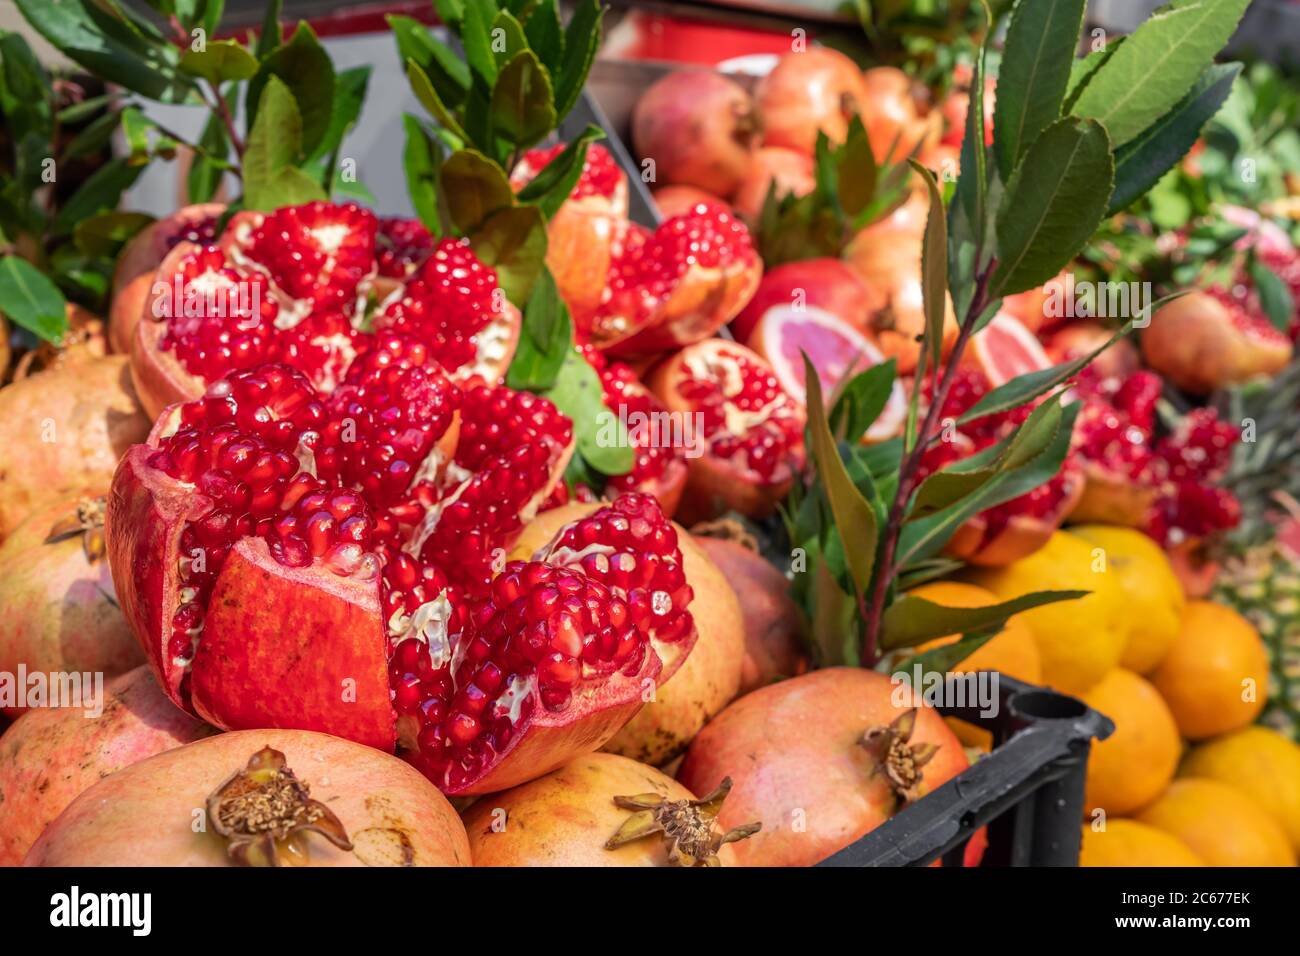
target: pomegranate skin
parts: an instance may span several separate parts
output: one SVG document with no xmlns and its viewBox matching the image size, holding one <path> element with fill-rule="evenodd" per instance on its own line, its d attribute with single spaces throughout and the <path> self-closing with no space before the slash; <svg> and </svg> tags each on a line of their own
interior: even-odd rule
<svg viewBox="0 0 1300 956">
<path fill-rule="evenodd" d="M 800 197 L 812 192 L 816 185 L 812 158 L 803 153 L 779 147 L 762 147 L 756 151 L 733 199 L 733 206 L 751 224 L 757 223 L 770 187 L 775 182 L 777 198 L 789 194 Z"/>
<path fill-rule="evenodd" d="M 754 691 L 733 703 L 700 732 L 691 744 L 677 776 L 692 792 L 706 792 L 729 775 L 734 785 L 717 821 L 724 829 L 751 821 L 761 821 L 762 831 L 733 846 L 738 863 L 747 866 L 809 866 L 832 855 L 890 818 L 901 807 L 887 779 L 859 742 L 865 731 L 886 726 L 909 709 L 890 700 L 895 693 L 905 700 L 908 692 L 880 673 L 858 668 L 837 667 L 819 670 Z M 922 770 L 918 797 L 933 790 L 969 766 L 963 748 L 937 711 L 922 704 L 917 711 L 910 746 L 933 744 L 939 749 Z"/>
<path fill-rule="evenodd" d="M 764 145 L 788 148 L 812 156 L 818 133 L 823 131 L 834 145 L 846 139 L 849 122 L 854 115 L 865 114 L 870 102 L 870 94 L 864 76 L 853 61 L 840 52 L 824 47 L 811 47 L 803 51 L 784 54 L 773 69 L 759 82 L 755 95 L 762 122 Z"/>
<path fill-rule="evenodd" d="M 634 147 L 639 157 L 654 160 L 656 183 L 694 186 L 728 199 L 735 191 L 748 168 L 756 136 L 753 101 L 743 87 L 725 76 L 711 71 L 685 70 L 672 72 L 655 82 L 639 99 L 633 111 L 632 132 Z"/>
<path fill-rule="evenodd" d="M 803 649 L 801 616 L 790 592 L 790 584 L 780 570 L 751 549 L 735 541 L 697 535 L 693 540 L 721 571 L 737 595 L 744 595 L 744 601 L 739 604 L 743 622 L 744 648 L 739 693 L 744 694 L 782 678 L 797 676 L 808 669 L 808 661 Z"/>
<path fill-rule="evenodd" d="M 663 219 L 667 219 L 688 212 L 700 203 L 711 204 L 726 204 L 721 198 L 697 187 L 682 185 L 667 185 L 654 190 L 653 197 Z M 603 284 L 604 273 L 601 278 Z"/>
<path fill-rule="evenodd" d="M 15 673 L 20 663 L 30 672 L 90 672 L 113 676 L 138 666 L 144 660 L 131 630 L 116 603 L 109 565 L 102 554 L 89 558 L 81 532 L 47 542 L 52 530 L 64 519 L 76 519 L 79 505 L 92 503 L 93 494 L 48 502 L 30 515 L 0 547 L 0 648 L 0 672 Z M 16 718 L 24 708 L 4 708 L 9 715 Z M 93 530 L 89 533 L 98 541 L 102 531 Z"/>
<path fill-rule="evenodd" d="M 561 866 L 604 867 L 618 866 L 637 867 L 669 866 L 668 847 L 658 834 L 611 850 L 603 845 L 635 811 L 617 808 L 613 797 L 655 793 L 671 801 L 692 800 L 697 797 L 674 779 L 651 767 L 614 754 L 594 753 L 576 759 L 545 776 L 506 791 L 484 797 L 466 811 L 463 818 L 475 867 Z M 731 845 L 724 845 L 717 854 L 722 865 L 735 865 Z"/>
<path fill-rule="evenodd" d="M 1082 321 L 1065 325 L 1053 333 L 1044 347 L 1055 364 L 1079 358 L 1098 349 L 1111 339 L 1114 331 L 1094 322 Z M 1140 368 L 1141 362 L 1137 349 L 1129 338 L 1122 338 L 1112 344 L 1093 361 L 1092 366 L 1102 377 L 1127 378 Z"/>
<path fill-rule="evenodd" d="M 195 812 L 217 788 L 265 746 L 284 753 L 287 767 L 310 788 L 310 797 L 326 805 L 338 817 L 354 847 L 343 851 L 316 834 L 306 834 L 296 866 L 469 866 L 471 858 L 463 827 L 447 799 L 417 771 L 393 756 L 314 731 L 254 730 L 225 733 L 171 750 L 117 772 L 84 792 L 50 825 L 25 858 L 25 866 L 230 866 L 225 841 L 209 826 L 194 832 Z"/>
<path fill-rule="evenodd" d="M 1148 365 L 1182 389 L 1193 394 L 1206 394 L 1227 385 L 1240 383 L 1256 377 L 1274 375 L 1287 365 L 1294 351 L 1291 343 L 1262 319 L 1252 320 L 1235 314 L 1216 297 L 1202 292 L 1192 292 L 1158 309 L 1141 336 L 1142 354 Z"/>
<path fill-rule="evenodd" d="M 108 775 L 154 755 L 215 733 L 213 729 L 180 711 L 163 695 L 147 668 L 142 666 L 106 682 L 102 713 L 95 719 L 86 718 L 83 709 L 38 709 L 25 714 L 0 739 L 0 866 L 18 866 L 44 829 L 78 795 Z"/>
<path fill-rule="evenodd" d="M 0 448 L 5 449 L 4 464 L 0 466 L 0 540 L 7 536 L 43 499 L 61 498 L 88 488 L 107 486 L 120 457 L 135 443 L 144 440 L 150 424 L 141 411 L 134 392 L 125 356 L 85 357 L 70 359 L 0 390 Z"/>
<path fill-rule="evenodd" d="M 777 306 L 789 306 L 797 302 L 824 309 L 847 322 L 860 332 L 866 333 L 869 328 L 869 291 L 858 273 L 840 260 L 831 258 L 817 258 L 783 264 L 765 273 L 754 295 L 745 307 L 731 322 L 729 328 L 737 341 L 747 342 L 766 311 Z"/>
<path fill-rule="evenodd" d="M 205 203 L 184 207 L 167 217 L 149 225 L 130 240 L 120 253 L 112 280 L 112 298 L 109 314 L 109 342 L 114 352 L 125 353 L 130 351 L 135 328 L 143 316 L 157 268 L 183 233 L 204 221 L 218 219 L 227 208 L 221 203 Z"/>
</svg>

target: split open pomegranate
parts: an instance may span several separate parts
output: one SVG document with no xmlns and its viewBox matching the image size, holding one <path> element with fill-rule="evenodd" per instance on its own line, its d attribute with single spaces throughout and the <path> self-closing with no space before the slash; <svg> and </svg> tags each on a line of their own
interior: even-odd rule
<svg viewBox="0 0 1300 956">
<path fill-rule="evenodd" d="M 573 446 L 572 425 L 548 400 L 502 387 L 477 384 L 462 392 L 433 357 L 435 346 L 389 330 L 353 361 L 334 391 L 318 390 L 303 372 L 281 363 L 241 370 L 213 383 L 202 399 L 168 409 L 147 441 L 128 452 L 114 480 L 107 521 L 110 556 L 121 604 L 165 690 L 177 704 L 222 728 L 283 727 L 322 731 L 400 753 L 449 794 L 487 792 L 533 778 L 606 741 L 635 713 L 662 666 L 656 647 L 688 652 L 695 635 L 673 532 L 652 498 L 628 495 L 607 510 L 611 517 L 583 525 L 580 548 L 558 547 L 553 560 L 506 563 L 504 555 L 560 478 Z"/>
<path fill-rule="evenodd" d="M 353 204 L 315 202 L 265 213 L 239 212 L 218 237 L 176 243 L 157 268 L 145 310 L 150 321 L 140 321 L 131 337 L 132 374 L 143 405 L 152 417 L 172 403 L 199 399 L 207 385 L 229 372 L 277 361 L 300 369 L 318 389 L 333 390 L 356 356 L 374 347 L 379 334 L 398 331 L 426 343 L 447 373 L 459 383 L 478 378 L 496 385 L 513 355 L 521 317 L 498 288 L 495 272 L 481 262 L 463 239 L 434 242 L 422 225 L 412 220 L 388 220 L 381 224 L 371 212 Z"/>
</svg>

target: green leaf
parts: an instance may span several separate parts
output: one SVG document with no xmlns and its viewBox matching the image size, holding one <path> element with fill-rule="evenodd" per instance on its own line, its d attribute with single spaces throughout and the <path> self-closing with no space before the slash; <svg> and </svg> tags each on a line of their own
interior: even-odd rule
<svg viewBox="0 0 1300 956">
<path fill-rule="evenodd" d="M 371 70 L 371 66 L 361 66 L 342 71 L 336 75 L 330 123 L 326 133 L 310 157 L 309 161 L 329 160 L 328 164 L 332 169 L 338 165 L 337 154 L 343 141 L 357 122 L 366 97 Z"/>
<path fill-rule="evenodd" d="M 62 156 L 64 160 L 93 155 L 107 149 L 113 134 L 121 123 L 123 111 L 111 110 L 103 113 L 90 122 L 77 133 L 64 149 Z"/>
<path fill-rule="evenodd" d="M 500 167 L 477 150 L 465 149 L 452 154 L 442 165 L 441 182 L 452 225 L 462 234 L 471 232 L 487 219 L 490 214 L 512 205 L 515 197 L 508 179 Z"/>
<path fill-rule="evenodd" d="M 392 15 L 386 18 L 392 28 L 403 63 L 414 60 L 426 75 L 443 103 L 453 110 L 463 103 L 471 82 L 471 75 L 468 65 L 418 21 L 408 17 Z"/>
<path fill-rule="evenodd" d="M 470 141 L 469 137 L 456 118 L 453 112 L 443 101 L 432 84 L 429 77 L 415 60 L 407 60 L 407 76 L 412 89 L 417 98 L 437 123 L 463 143 Z"/>
<path fill-rule="evenodd" d="M 580 95 L 600 43 L 601 33 L 600 27 L 604 11 L 598 0 L 580 0 L 572 15 L 564 34 L 563 64 L 556 79 L 554 109 L 557 120 L 562 119 L 570 112 Z"/>
<path fill-rule="evenodd" d="M 243 161 L 244 208 L 255 210 L 271 210 L 286 205 L 328 198 L 320 183 L 292 165 L 300 154 L 302 121 L 297 105 L 287 86 L 275 75 L 270 75 L 261 94 L 261 107 L 249 138 Z"/>
<path fill-rule="evenodd" d="M 208 119 L 198 142 L 199 152 L 195 155 L 187 177 L 187 194 L 189 203 L 201 203 L 210 201 L 220 187 L 226 159 L 229 153 L 229 142 L 224 124 L 219 115 L 213 113 Z"/>
<path fill-rule="evenodd" d="M 438 204 L 438 178 L 441 153 L 423 127 L 418 118 L 408 113 L 402 116 L 406 137 L 403 159 L 403 163 L 409 194 L 416 215 L 436 238 L 440 238 L 444 231 Z"/>
<path fill-rule="evenodd" d="M 1184 99 L 1166 114 L 1136 137 L 1115 152 L 1115 186 L 1106 215 L 1111 215 L 1126 208 L 1153 187 L 1157 181 L 1185 155 L 1199 137 L 1202 128 L 1217 112 L 1227 98 L 1241 68 L 1240 63 L 1208 66 Z"/>
<path fill-rule="evenodd" d="M 1233 34 L 1250 0 L 1172 0 L 1145 20 L 1095 71 L 1072 105 L 1072 115 L 1095 119 L 1104 125 L 1114 146 L 1120 146 L 1130 141 L 1180 102 Z"/>
<path fill-rule="evenodd" d="M 1008 618 L 1018 613 L 1048 604 L 1077 599 L 1091 593 L 1083 590 L 1053 590 L 1032 592 L 1010 600 L 982 607 L 968 608 L 946 607 L 918 596 L 905 594 L 887 608 L 882 618 L 881 647 L 886 650 L 910 647 L 937 638 L 976 631 L 999 630 Z"/>
<path fill-rule="evenodd" d="M 203 51 L 188 50 L 180 56 L 180 69 L 187 74 L 203 78 L 214 85 L 230 81 L 248 80 L 258 72 L 258 59 L 236 40 L 210 40 Z"/>
<path fill-rule="evenodd" d="M 556 76 L 562 67 L 565 46 L 563 32 L 559 17 L 558 3 L 542 2 L 534 6 L 525 23 L 525 32 L 529 46 L 535 51 L 552 76 Z"/>
<path fill-rule="evenodd" d="M 210 36 L 216 33 L 221 22 L 225 5 L 225 0 L 201 0 L 197 7 L 202 10 L 202 24 L 208 35 Z"/>
<path fill-rule="evenodd" d="M 531 204 L 499 209 L 487 217 L 468 237 L 478 257 L 497 271 L 499 284 L 512 303 L 526 303 L 531 295 L 532 286 L 543 269 L 546 250 L 546 236 L 545 221 L 539 209 Z"/>
<path fill-rule="evenodd" d="M 974 275 L 987 257 L 986 243 L 988 187 L 987 150 L 985 146 L 983 99 L 987 66 L 988 49 L 993 31 L 989 29 L 976 57 L 968 105 L 965 130 L 960 150 L 959 164 L 960 172 L 949 209 L 949 286 L 956 314 L 964 316 L 974 292 Z"/>
<path fill-rule="evenodd" d="M 13 141 L 20 141 L 30 135 L 48 141 L 53 131 L 51 119 L 52 92 L 47 74 L 23 37 L 16 33 L 0 33 L 0 114 L 3 118 L 7 137 Z"/>
<path fill-rule="evenodd" d="M 807 395 L 808 427 L 812 443 L 813 458 L 844 546 L 846 560 L 859 596 L 866 591 L 871 582 L 878 536 L 877 514 L 851 480 L 830 432 L 824 407 L 820 382 L 815 368 L 805 354 L 804 358 Z"/>
<path fill-rule="evenodd" d="M 128 240 L 153 221 L 153 217 L 143 213 L 133 212 L 110 212 L 91 217 L 78 223 L 72 231 L 77 248 L 89 256 L 113 257 Z"/>
<path fill-rule="evenodd" d="M 991 300 L 1041 285 L 1054 276 L 1076 255 L 1101 222 L 1112 190 L 1113 164 L 1105 129 L 1095 121 L 1066 117 L 1049 126 L 1028 149 L 1006 188 L 997 216 L 998 264 L 988 287 Z"/>
<path fill-rule="evenodd" d="M 896 666 L 895 671 L 910 677 L 919 666 L 923 681 L 930 674 L 946 674 L 1001 632 L 1002 628 L 994 628 L 963 635 L 962 639 L 956 642 L 939 646 L 907 658 Z"/>
<path fill-rule="evenodd" d="M 296 160 L 304 160 L 314 152 L 329 130 L 333 113 L 335 78 L 332 62 L 309 25 L 303 21 L 288 41 L 266 56 L 248 86 L 246 101 L 249 107 L 250 124 L 256 127 L 264 90 L 272 77 L 279 79 L 291 93 L 301 118 L 301 133 Z"/>
<path fill-rule="evenodd" d="M 542 394 L 573 420 L 576 450 L 586 463 L 605 475 L 619 475 L 631 470 L 636 455 L 621 422 L 604 404 L 603 386 L 595 369 L 572 348 L 567 348 L 554 385 Z"/>
<path fill-rule="evenodd" d="M 909 161 L 916 173 L 923 177 L 929 196 L 929 209 L 923 241 L 921 270 L 922 276 L 923 307 L 926 318 L 924 337 L 929 349 L 931 360 L 935 369 L 939 367 L 943 345 L 948 273 L 947 223 L 942 199 L 933 173 L 914 159 Z"/>
<path fill-rule="evenodd" d="M 491 41 L 488 31 L 487 14 L 480 2 L 470 2 L 464 6 L 461 25 L 458 31 L 466 60 L 470 68 L 480 79 L 487 89 L 492 89 L 497 82 L 498 72 L 497 62 L 492 50 Z"/>
<path fill-rule="evenodd" d="M 282 33 L 280 23 L 280 18 L 282 11 L 283 0 L 266 0 L 261 30 L 254 51 L 255 55 L 259 61 L 264 61 L 282 42 Z"/>
<path fill-rule="evenodd" d="M 1018 0 L 1011 15 L 999 71 L 994 116 L 994 145 L 1003 181 L 1008 180 L 1029 146 L 1045 128 L 1059 118 L 1083 19 L 1085 0 Z"/>
<path fill-rule="evenodd" d="M 507 374 L 507 385 L 518 390 L 545 391 L 553 386 L 569 353 L 577 354 L 572 347 L 572 322 L 567 308 L 560 296 L 550 269 L 543 269 L 533 287 L 532 292 L 524 309 L 521 333 L 517 350 Z"/>
<path fill-rule="evenodd" d="M 858 444 L 888 403 L 896 378 L 896 363 L 893 358 L 856 375 L 844 385 L 832 407 L 829 417 L 829 427 L 833 436 L 852 445 Z"/>
<path fill-rule="evenodd" d="M 63 125 L 75 125 L 94 116 L 129 94 L 122 91 L 114 91 L 102 95 L 89 98 L 73 104 L 58 111 L 55 115 L 59 123 Z"/>
<path fill-rule="evenodd" d="M 489 33 L 492 51 L 498 67 L 509 61 L 518 52 L 529 47 L 522 24 L 509 11 L 501 10 L 496 15 L 492 22 Z"/>
<path fill-rule="evenodd" d="M 533 50 L 523 50 L 510 60 L 501 70 L 491 96 L 491 115 L 495 131 L 506 138 L 517 149 L 525 149 L 542 139 L 556 126 L 557 116 L 549 78 Z"/>
<path fill-rule="evenodd" d="M 1287 283 L 1271 269 L 1257 258 L 1252 256 L 1249 265 L 1249 274 L 1263 310 L 1276 329 L 1284 334 L 1288 333 L 1293 319 L 1296 313 L 1296 304 Z"/>
<path fill-rule="evenodd" d="M 143 34 L 115 14 L 111 5 L 100 0 L 15 0 L 16 6 L 30 25 L 63 54 L 106 82 L 115 83 L 149 98 L 168 103 L 194 102 L 196 95 L 194 81 L 178 70 L 179 51 L 173 46 Z"/>
<path fill-rule="evenodd" d="M 142 166 L 131 166 L 126 159 L 114 159 L 106 163 L 88 177 L 61 208 L 52 225 L 54 234 L 70 234 L 78 222 L 87 219 L 100 212 L 115 210 L 123 192 L 133 184 L 143 170 Z"/>
<path fill-rule="evenodd" d="M 548 220 L 555 214 L 571 193 L 581 175 L 585 162 L 588 146 L 606 135 L 600 127 L 589 124 L 581 134 L 567 144 L 560 154 L 550 161 L 518 194 L 519 201 L 537 203 Z"/>
<path fill-rule="evenodd" d="M 860 116 L 854 115 L 850 122 L 844 143 L 835 153 L 834 158 L 837 199 L 844 215 L 854 220 L 869 207 L 876 195 L 880 169 L 876 162 Z"/>
<path fill-rule="evenodd" d="M 4 315 L 18 326 L 51 343 L 58 343 L 66 330 L 65 301 L 63 296 L 51 280 L 26 260 L 13 255 L 0 258 L 0 302 Z"/>
</svg>

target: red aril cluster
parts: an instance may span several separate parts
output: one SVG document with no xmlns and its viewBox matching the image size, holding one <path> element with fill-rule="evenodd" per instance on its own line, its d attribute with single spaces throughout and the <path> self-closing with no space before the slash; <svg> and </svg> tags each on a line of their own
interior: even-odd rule
<svg viewBox="0 0 1300 956">
<path fill-rule="evenodd" d="M 433 237 L 427 228 L 417 219 L 393 217 L 380 219 L 376 239 L 376 256 L 379 275 L 387 278 L 404 279 L 422 262 L 427 258 L 433 247 Z"/>
</svg>

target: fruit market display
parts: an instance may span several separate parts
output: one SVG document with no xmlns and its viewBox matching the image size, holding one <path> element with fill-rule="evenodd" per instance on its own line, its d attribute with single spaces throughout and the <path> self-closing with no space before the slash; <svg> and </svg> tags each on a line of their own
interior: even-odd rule
<svg viewBox="0 0 1300 956">
<path fill-rule="evenodd" d="M 244 40 L 220 27 L 220 5 L 151 3 L 164 27 L 115 4 L 17 2 L 30 27 L 114 91 L 96 101 L 41 65 L 19 33 L 0 34 L 1 165 L 36 195 L 21 139 L 64 163 L 92 154 L 104 165 L 74 190 L 0 202 L 0 866 L 814 866 L 928 815 L 1013 741 L 1005 687 L 1104 715 L 1068 827 L 1054 838 L 1085 866 L 1296 866 L 1300 845 L 1300 301 L 1300 214 L 1286 140 L 1253 144 L 1281 165 L 1253 195 L 1229 180 L 1243 130 L 1273 128 L 1250 107 L 1254 95 L 1300 118 L 1300 95 L 1275 75 L 1216 60 L 1245 9 L 1245 0 L 1197 0 L 1196 43 L 1178 17 L 1154 17 L 1111 46 L 1080 52 L 1083 0 L 1009 4 L 988 24 L 982 7 L 917 38 L 867 9 L 857 44 L 798 36 L 755 77 L 698 65 L 664 69 L 639 92 L 624 129 L 560 127 L 582 96 L 608 13 L 597 3 L 434 3 L 446 35 L 405 14 L 386 21 L 420 112 L 403 116 L 407 215 L 392 215 L 338 166 L 366 101 L 369 67 L 337 70 L 310 24 L 280 24 L 278 3 Z M 1012 857 L 989 817 L 955 814 L 917 864 L 989 866 Z M 129 211 L 123 196 L 143 167 L 186 158 L 185 201 L 158 219 Z M 204 107 L 205 131 L 192 143 L 149 117 L 156 102 Z M 992 687 L 992 717 L 944 698 L 959 686 Z M 110 62 L 69 39 L 69 22 L 122 53 Z M 1169 62 L 1163 82 L 1134 85 L 1134 70 L 1158 56 Z M 633 219 L 641 193 L 658 218 Z"/>
</svg>

